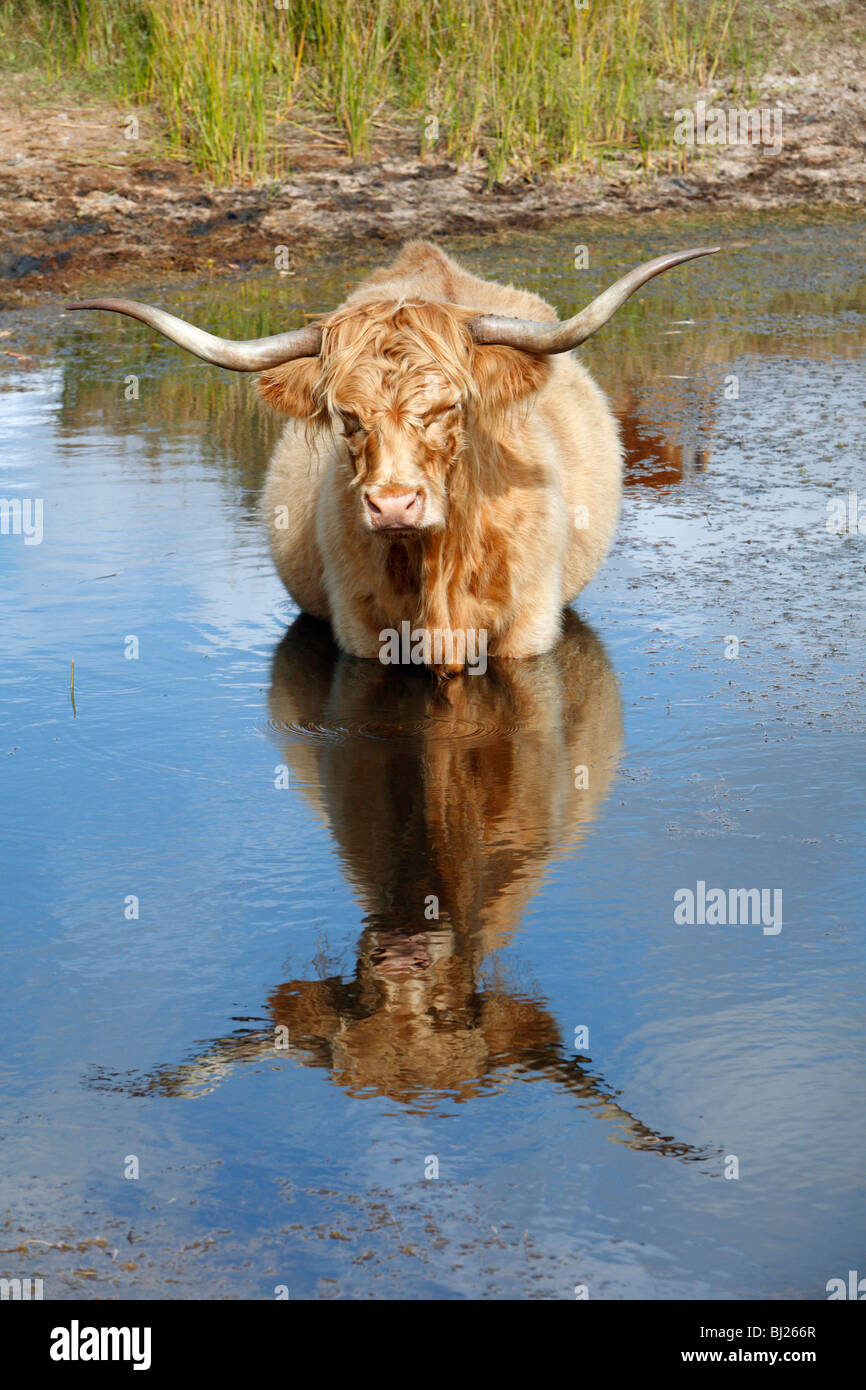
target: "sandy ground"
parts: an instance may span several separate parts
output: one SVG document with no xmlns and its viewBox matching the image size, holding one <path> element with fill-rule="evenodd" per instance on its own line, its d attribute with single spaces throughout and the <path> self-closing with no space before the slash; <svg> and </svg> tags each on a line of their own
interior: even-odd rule
<svg viewBox="0 0 866 1390">
<path fill-rule="evenodd" d="M 144 110 L 137 139 L 127 139 L 128 113 L 108 108 L 76 108 L 39 104 L 24 78 L 11 85 L 0 99 L 0 308 L 18 306 L 73 289 L 98 289 L 188 273 L 217 273 L 274 262 L 278 247 L 287 247 L 292 266 L 321 245 L 366 239 L 400 241 L 410 236 L 478 232 L 577 217 L 703 207 L 769 209 L 806 204 L 863 204 L 866 187 L 866 78 L 856 45 L 841 42 L 813 59 L 815 71 L 767 74 L 756 105 L 782 109 L 781 150 L 755 145 L 703 148 L 685 172 L 644 172 L 635 156 L 627 153 L 613 166 L 574 178 L 514 179 L 490 191 L 482 162 L 460 168 L 434 152 L 420 157 L 416 138 L 386 131 L 366 164 L 353 163 L 324 135 L 296 133 L 288 150 L 293 176 L 264 188 L 214 189 L 184 161 L 160 156 L 159 132 Z"/>
</svg>

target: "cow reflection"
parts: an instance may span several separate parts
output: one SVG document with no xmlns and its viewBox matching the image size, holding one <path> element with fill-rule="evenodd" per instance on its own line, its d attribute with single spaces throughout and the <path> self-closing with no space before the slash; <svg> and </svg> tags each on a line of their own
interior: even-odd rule
<svg viewBox="0 0 866 1390">
<path fill-rule="evenodd" d="M 623 730 L 617 681 L 598 638 L 569 613 L 563 638 L 552 652 L 529 661 L 494 663 L 484 677 L 465 674 L 441 684 L 420 668 L 391 668 L 339 654 L 325 625 L 302 617 L 279 646 L 273 664 L 270 706 L 275 734 L 304 796 L 332 831 L 348 877 L 366 911 L 353 975 L 291 980 L 276 987 L 267 1000 L 268 1022 L 211 1041 L 188 1062 L 119 1083 L 134 1094 L 203 1095 L 239 1063 L 273 1064 L 284 1056 L 328 1069 L 335 1081 L 353 1094 L 378 1094 L 421 1108 L 446 1094 L 465 1099 L 514 1079 L 546 1078 L 597 1111 L 611 1127 L 611 1136 L 637 1148 L 697 1159 L 697 1151 L 651 1131 L 616 1103 L 614 1094 L 583 1058 L 568 1056 L 546 1002 L 533 991 L 509 983 L 488 959 L 510 936 L 549 865 L 587 834 L 615 770 Z M 103 1074 L 97 1085 L 118 1084 Z"/>
<path fill-rule="evenodd" d="M 623 450 L 625 483 L 661 488 L 684 481 L 705 470 L 711 457 L 711 440 L 715 426 L 715 401 L 718 387 L 708 378 L 691 378 L 674 383 L 662 376 L 648 382 L 628 377 L 610 391 L 611 404 L 619 424 Z"/>
</svg>

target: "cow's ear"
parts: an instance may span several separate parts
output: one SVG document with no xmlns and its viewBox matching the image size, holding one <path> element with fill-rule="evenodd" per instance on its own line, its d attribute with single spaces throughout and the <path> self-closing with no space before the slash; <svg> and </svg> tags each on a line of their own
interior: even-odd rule
<svg viewBox="0 0 866 1390">
<path fill-rule="evenodd" d="M 549 379 L 552 369 L 549 358 L 498 345 L 486 345 L 475 348 L 473 364 L 473 372 L 483 406 L 494 412 L 498 412 L 538 391 Z"/>
<path fill-rule="evenodd" d="M 301 358 L 262 372 L 257 383 L 258 391 L 263 400 L 282 413 L 294 418 L 308 419 L 318 412 L 313 392 L 320 373 L 320 362 L 318 358 Z"/>
</svg>

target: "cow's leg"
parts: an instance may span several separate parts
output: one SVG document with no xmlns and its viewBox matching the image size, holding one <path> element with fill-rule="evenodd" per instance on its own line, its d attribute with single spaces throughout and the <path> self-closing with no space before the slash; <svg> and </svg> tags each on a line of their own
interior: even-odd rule
<svg viewBox="0 0 866 1390">
<path fill-rule="evenodd" d="M 381 625 L 373 621 L 368 603 L 352 599 L 332 589 L 329 593 L 332 627 L 336 641 L 341 649 L 354 656 L 365 658 L 379 658 L 383 648 L 383 640 L 380 636 Z"/>
<path fill-rule="evenodd" d="M 550 573 L 521 593 L 517 613 L 503 632 L 489 643 L 491 655 L 504 658 L 525 658 L 549 651 L 557 642 L 562 629 L 561 566 L 551 566 Z"/>
</svg>

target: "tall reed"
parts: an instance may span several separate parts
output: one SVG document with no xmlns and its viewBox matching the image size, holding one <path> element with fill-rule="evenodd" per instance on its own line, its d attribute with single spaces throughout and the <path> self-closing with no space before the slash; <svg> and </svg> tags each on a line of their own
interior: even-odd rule
<svg viewBox="0 0 866 1390">
<path fill-rule="evenodd" d="M 491 184 L 510 172 L 593 165 L 630 148 L 648 165 L 673 155 L 671 107 L 692 100 L 698 87 L 726 81 L 730 96 L 752 92 L 766 51 L 766 24 L 759 42 L 754 0 L 520 0 L 53 0 L 1 0 L 0 17 L 7 63 L 38 60 L 52 76 L 78 71 L 127 101 L 155 101 L 174 145 L 217 182 L 261 180 L 285 172 L 287 120 L 311 126 L 356 158 L 368 156 L 379 132 L 388 126 L 417 130 L 420 149 L 442 151 L 459 160 L 484 157 Z"/>
</svg>

